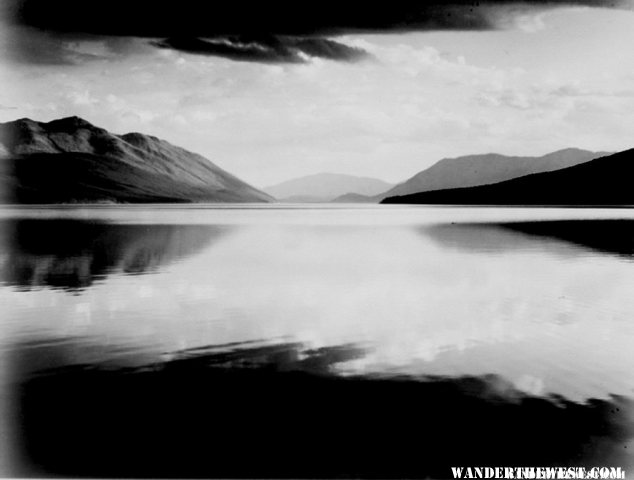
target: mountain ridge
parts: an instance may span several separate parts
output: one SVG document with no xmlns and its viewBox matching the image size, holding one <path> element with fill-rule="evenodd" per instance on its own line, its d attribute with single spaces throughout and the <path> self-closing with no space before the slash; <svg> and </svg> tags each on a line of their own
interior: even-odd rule
<svg viewBox="0 0 634 480">
<path fill-rule="evenodd" d="M 634 194 L 631 188 L 631 179 L 634 174 L 634 149 L 624 151 L 601 157 L 579 164 L 553 171 L 536 173 L 497 183 L 472 187 L 439 190 L 386 198 L 381 202 L 387 204 L 402 204 L 497 205 L 591 206 L 608 206 L 613 207 L 634 205 Z"/>
<path fill-rule="evenodd" d="M 2 166 L 1 178 L 4 188 L 3 203 L 34 203 L 117 202 L 132 203 L 175 202 L 271 202 L 273 198 L 249 185 L 202 156 L 153 136 L 132 132 L 121 135 L 114 134 L 79 117 L 73 116 L 45 122 L 40 122 L 26 118 L 0 124 L 0 155 Z"/>
<path fill-rule="evenodd" d="M 555 170 L 582 163 L 607 154 L 607 152 L 593 152 L 576 148 L 565 148 L 539 156 L 511 156 L 495 153 L 479 154 L 448 158 L 444 158 L 380 195 L 377 201 L 389 197 L 450 188 L 461 188 L 489 184 L 521 177 L 529 174 Z"/>
</svg>

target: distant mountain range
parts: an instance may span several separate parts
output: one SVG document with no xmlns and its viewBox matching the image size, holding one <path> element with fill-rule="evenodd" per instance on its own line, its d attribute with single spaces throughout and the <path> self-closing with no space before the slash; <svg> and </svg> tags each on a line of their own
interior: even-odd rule
<svg viewBox="0 0 634 480">
<path fill-rule="evenodd" d="M 0 124 L 0 202 L 33 204 L 58 203 L 159 203 L 204 202 L 271 202 L 277 200 L 288 202 L 335 202 L 484 204 L 607 205 L 634 204 L 624 183 L 632 172 L 628 162 L 632 151 L 613 154 L 569 148 L 538 157 L 515 157 L 496 154 L 474 155 L 443 159 L 398 185 L 393 185 L 378 179 L 341 174 L 323 173 L 293 179 L 259 190 L 218 167 L 206 158 L 152 136 L 136 133 L 115 135 L 76 116 L 44 123 L 26 119 Z"/>
<path fill-rule="evenodd" d="M 530 157 L 508 156 L 497 154 L 490 154 L 474 155 L 443 159 L 426 169 L 388 190 L 373 196 L 347 195 L 335 199 L 336 202 L 354 202 L 377 203 L 386 198 L 436 190 L 477 186 L 495 183 L 535 173 L 552 171 L 587 162 L 595 158 L 610 154 L 606 152 L 593 152 L 572 148 L 561 150 L 539 157 Z"/>
<path fill-rule="evenodd" d="M 287 202 L 329 202 L 342 195 L 352 193 L 368 196 L 376 195 L 391 188 L 392 184 L 373 178 L 331 173 L 318 173 L 293 179 L 271 186 L 263 188 L 263 191 L 279 200 Z"/>
<path fill-rule="evenodd" d="M 458 188 L 424 192 L 409 195 L 385 198 L 382 203 L 453 204 L 476 205 L 559 205 L 582 206 L 634 206 L 634 190 L 631 185 L 634 172 L 634 149 L 592 160 L 578 165 L 555 171 L 533 174 L 489 185 L 465 188 Z"/>
<path fill-rule="evenodd" d="M 184 202 L 271 202 L 273 198 L 218 167 L 205 158 L 152 136 L 136 133 L 115 135 L 78 117 L 69 117 L 45 123 L 26 119 L 0 124 L 0 190 L 2 203 L 62 203 L 121 202 L 125 203 Z"/>
</svg>

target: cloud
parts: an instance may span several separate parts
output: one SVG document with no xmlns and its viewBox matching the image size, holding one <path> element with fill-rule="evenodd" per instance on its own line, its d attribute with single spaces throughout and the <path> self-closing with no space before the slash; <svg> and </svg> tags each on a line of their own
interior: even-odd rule
<svg viewBox="0 0 634 480">
<path fill-rule="evenodd" d="M 25 63 L 49 66 L 70 66 L 81 65 L 87 62 L 109 60 L 125 57 L 135 53 L 149 49 L 145 41 L 135 38 L 114 37 L 102 36 L 80 33 L 72 33 L 47 31 L 28 26 L 0 24 L 0 28 L 4 29 L 4 34 L 0 44 L 0 53 L 11 61 L 19 63 Z"/>
<path fill-rule="evenodd" d="M 28 28 L 13 28 L 10 34 L 11 42 L 5 42 L 2 51 L 3 55 L 13 61 L 21 63 L 26 63 L 49 66 L 54 66 L 61 65 L 68 66 L 76 64 L 77 58 L 73 59 L 71 53 L 65 46 L 65 40 L 56 35 L 52 35 L 47 33 Z"/>
<path fill-rule="evenodd" d="M 633 3 L 628 0 L 534 0 L 528 1 L 506 0 L 489 0 L 478 2 L 471 0 L 454 0 L 448 3 L 438 0 L 420 2 L 409 0 L 393 0 L 388 3 L 357 4 L 327 0 L 314 4 L 299 2 L 201 2 L 197 0 L 98 0 L 86 8 L 85 0 L 10 0 L 13 23 L 46 31 L 50 35 L 63 35 L 152 39 L 153 45 L 193 53 L 225 57 L 235 60 L 271 63 L 303 63 L 312 57 L 343 61 L 357 60 L 363 57 L 362 52 L 335 41 L 333 37 L 354 33 L 378 33 L 449 30 L 489 30 L 518 25 L 514 18 L 519 17 L 519 27 L 532 30 L 542 28 L 539 18 L 533 15 L 545 9 L 570 6 L 583 6 L 613 8 L 629 8 Z M 30 48 L 28 36 L 23 36 L 15 47 L 22 50 L 20 58 L 26 61 L 38 61 L 39 49 Z"/>
<path fill-rule="evenodd" d="M 367 53 L 361 49 L 348 46 L 339 42 L 323 38 L 307 38 L 283 36 L 273 36 L 254 38 L 239 37 L 231 36 L 206 39 L 189 37 L 179 38 L 170 38 L 152 43 L 163 48 L 169 48 L 189 53 L 218 56 L 238 61 L 253 61 L 269 63 L 305 63 L 307 59 L 313 57 L 344 61 L 355 61 L 366 57 Z"/>
</svg>

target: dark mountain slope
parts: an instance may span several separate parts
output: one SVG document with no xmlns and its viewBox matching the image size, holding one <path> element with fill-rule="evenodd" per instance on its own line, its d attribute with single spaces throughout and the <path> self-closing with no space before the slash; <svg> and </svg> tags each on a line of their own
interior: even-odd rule
<svg viewBox="0 0 634 480">
<path fill-rule="evenodd" d="M 407 195 L 422 192 L 444 189 L 470 187 L 495 183 L 531 174 L 557 170 L 586 162 L 610 154 L 605 152 L 594 152 L 573 148 L 569 148 L 550 153 L 539 157 L 530 157 L 508 156 L 494 153 L 443 159 L 426 169 L 416 174 L 407 180 L 380 194 L 373 196 L 343 196 L 334 200 L 338 202 L 355 202 L 359 203 L 378 202 L 388 197 Z"/>
<path fill-rule="evenodd" d="M 460 188 L 495 183 L 531 174 L 556 170 L 583 163 L 606 154 L 570 148 L 550 153 L 540 157 L 519 157 L 496 154 L 473 155 L 441 160 L 427 169 L 415 175 L 405 182 L 396 186 L 383 194 L 383 198 L 391 196 L 402 195 L 434 190 L 453 188 Z"/>
<path fill-rule="evenodd" d="M 205 158 L 152 136 L 135 133 L 114 135 L 77 117 L 70 117 L 46 123 L 23 119 L 0 125 L 0 182 L 3 195 L 1 200 L 5 203 L 127 202 L 134 203 L 159 202 L 262 202 L 273 201 L 270 196 L 258 190 L 218 167 Z"/>
<path fill-rule="evenodd" d="M 631 185 L 634 172 L 634 149 L 593 160 L 582 164 L 551 172 L 534 174 L 490 185 L 425 192 L 410 195 L 387 198 L 381 203 L 457 204 L 472 205 L 560 205 L 583 206 L 634 206 L 634 190 Z"/>
</svg>

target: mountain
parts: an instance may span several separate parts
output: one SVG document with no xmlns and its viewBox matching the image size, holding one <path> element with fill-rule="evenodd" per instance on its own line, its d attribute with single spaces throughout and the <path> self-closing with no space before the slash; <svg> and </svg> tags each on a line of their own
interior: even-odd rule
<svg viewBox="0 0 634 480">
<path fill-rule="evenodd" d="M 4 203 L 77 203 L 108 202 L 140 203 L 181 202 L 271 202 L 272 198 L 218 167 L 205 158 L 152 136 L 136 133 L 115 135 L 78 117 L 69 117 L 45 123 L 26 119 L 0 124 L 0 191 L 4 194 L 0 200 Z"/>
<path fill-rule="evenodd" d="M 559 205 L 582 206 L 634 206 L 634 191 L 631 186 L 634 173 L 634 149 L 626 151 L 595 159 L 588 162 L 556 171 L 534 174 L 494 184 L 468 188 L 448 189 L 387 198 L 381 203 L 461 204 L 468 205 Z"/>
<path fill-rule="evenodd" d="M 328 202 L 343 194 L 354 193 L 370 196 L 378 194 L 389 189 L 393 185 L 378 179 L 341 174 L 327 173 L 320 173 L 289 180 L 263 189 L 267 193 L 280 200 L 287 201 L 310 202 Z"/>
<path fill-rule="evenodd" d="M 337 203 L 377 203 L 381 198 L 381 194 L 373 196 L 369 196 L 356 193 L 346 193 L 335 198 L 330 202 Z"/>
<path fill-rule="evenodd" d="M 345 197 L 336 199 L 337 202 L 357 202 L 361 203 L 378 202 L 388 197 L 399 196 L 422 192 L 452 188 L 469 187 L 494 183 L 531 174 L 556 170 L 579 164 L 609 154 L 605 152 L 593 152 L 572 148 L 567 148 L 539 157 L 529 157 L 507 156 L 499 154 L 484 154 L 442 159 L 430 167 L 418 173 L 409 179 L 378 195 L 366 198 L 362 197 Z"/>
<path fill-rule="evenodd" d="M 535 173 L 557 170 L 585 162 L 606 154 L 570 148 L 561 150 L 539 157 L 521 157 L 492 154 L 474 155 L 441 160 L 427 169 L 415 175 L 408 180 L 384 193 L 383 198 L 394 196 L 441 189 L 467 187 L 495 183 Z"/>
</svg>

